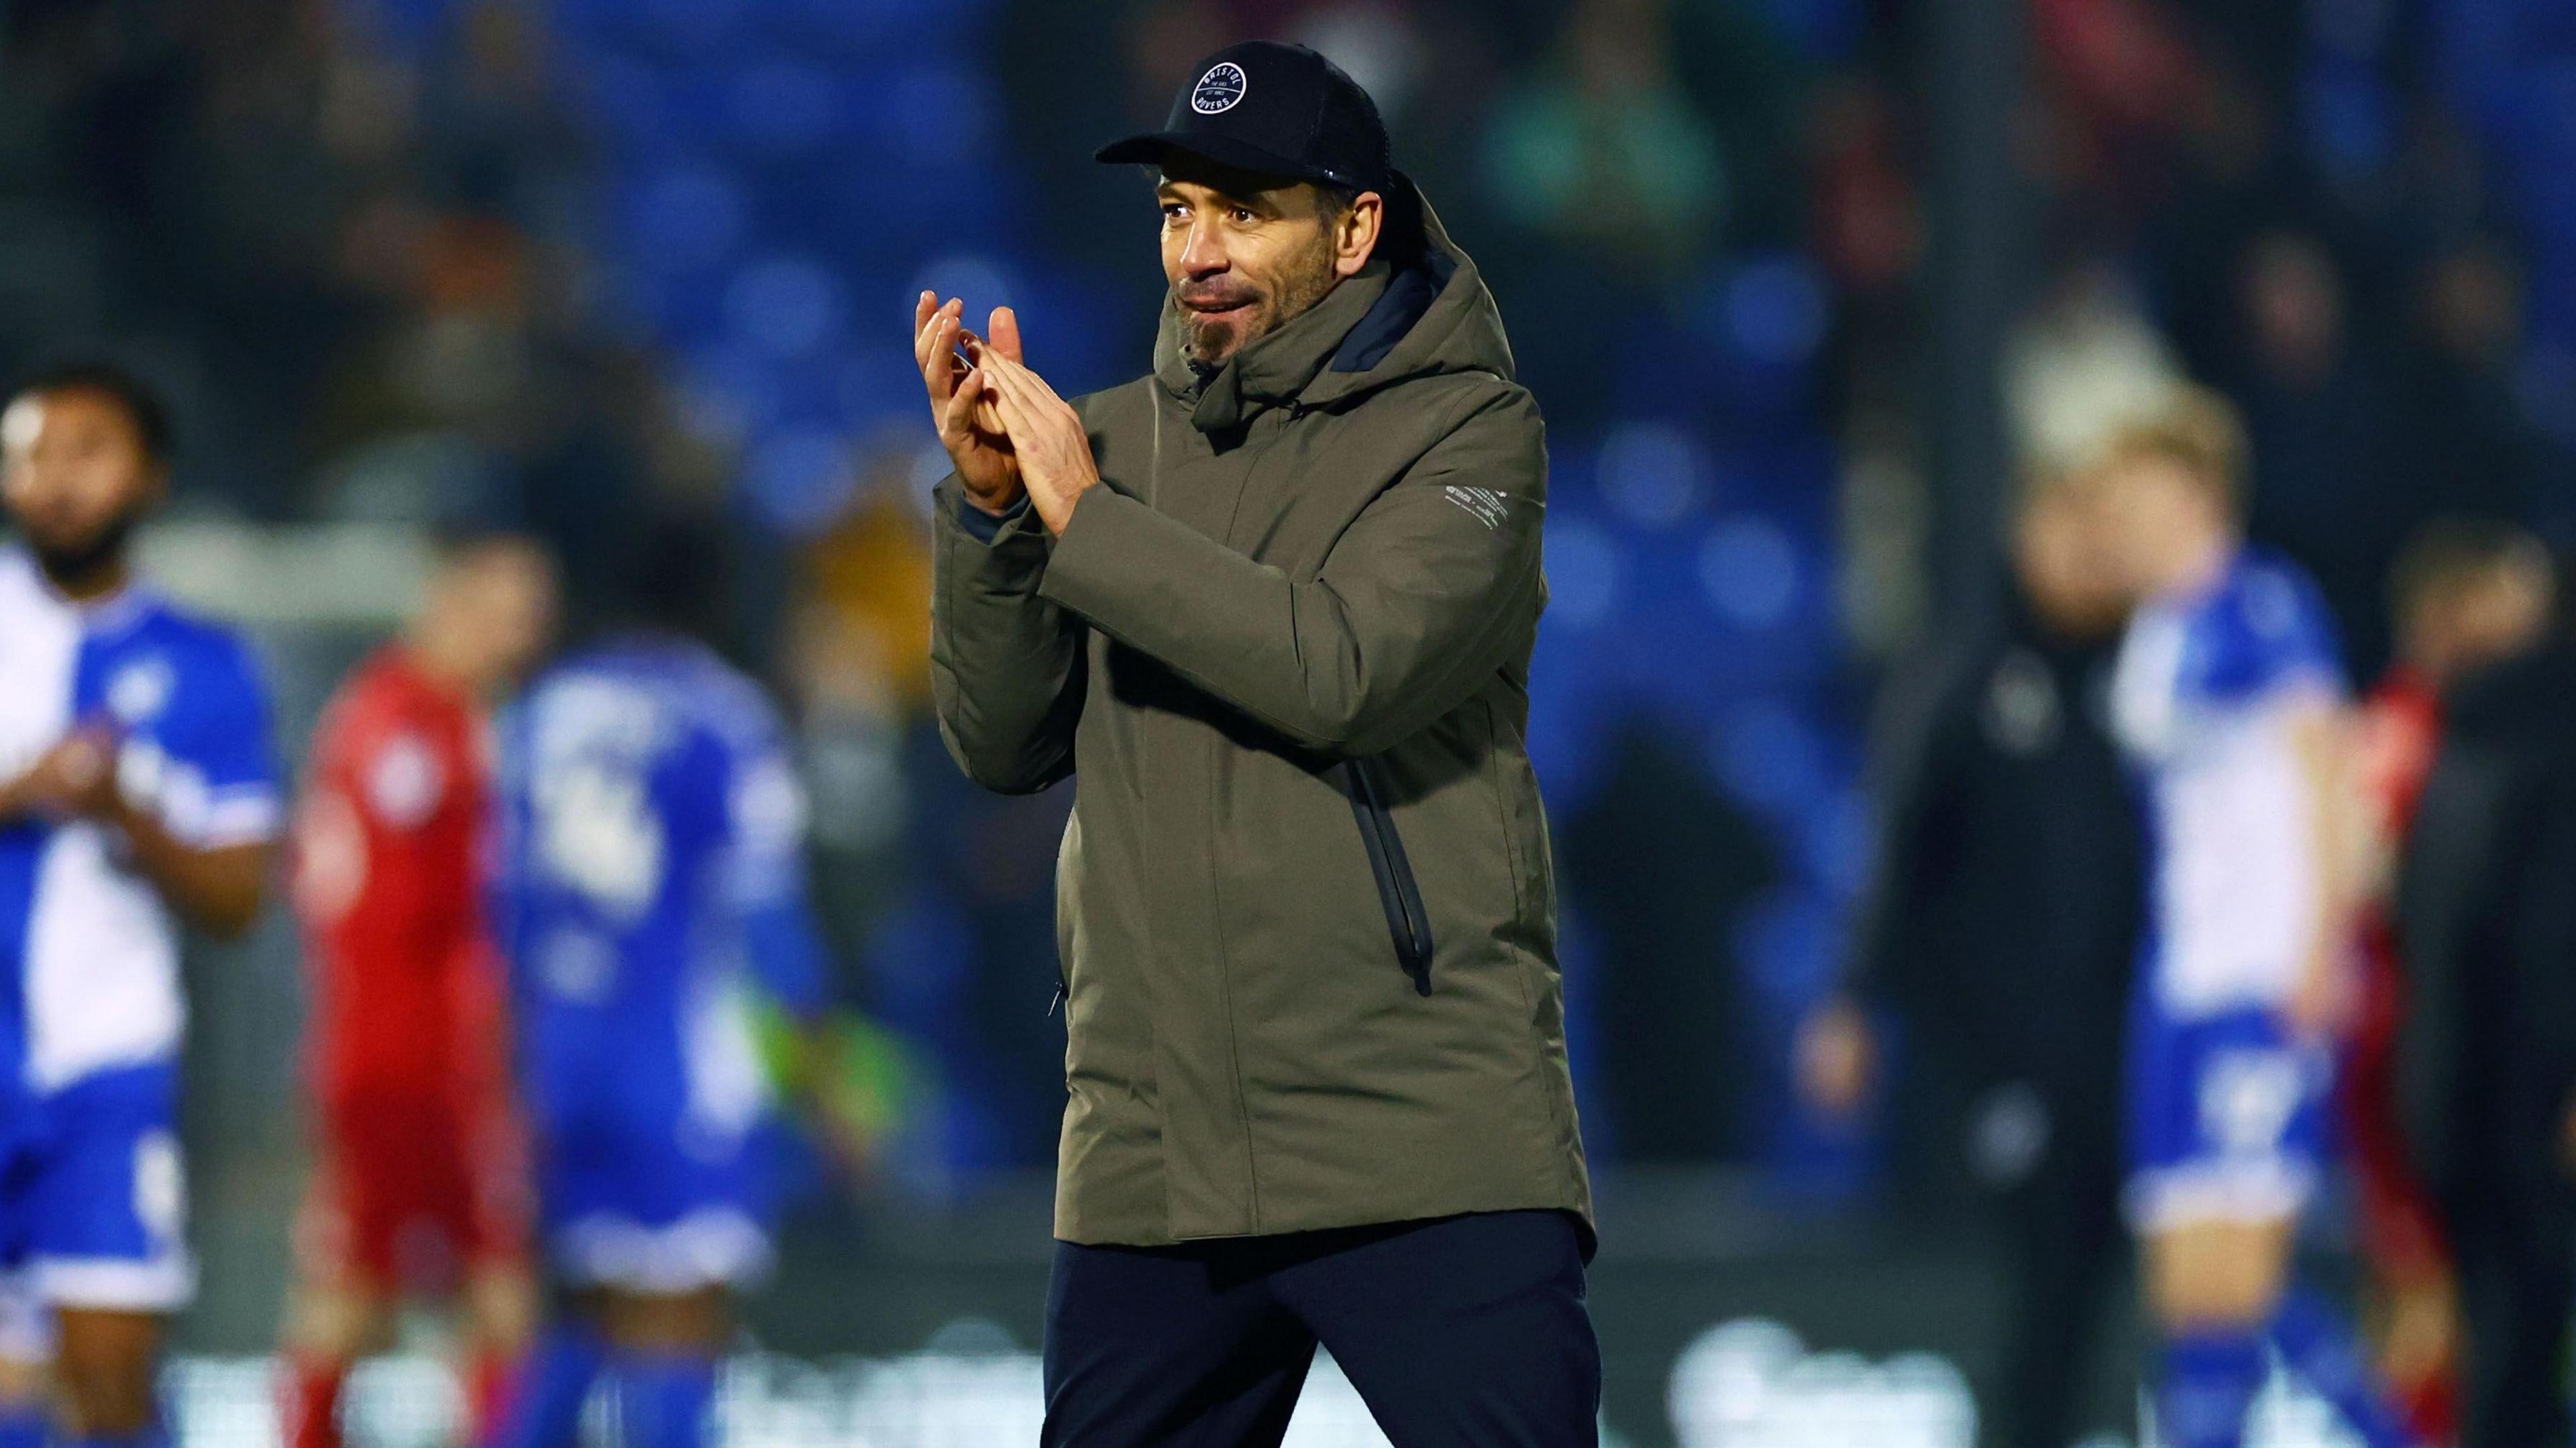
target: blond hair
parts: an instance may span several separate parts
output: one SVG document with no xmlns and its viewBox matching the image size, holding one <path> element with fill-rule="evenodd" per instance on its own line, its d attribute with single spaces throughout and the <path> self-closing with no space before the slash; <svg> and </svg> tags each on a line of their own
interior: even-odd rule
<svg viewBox="0 0 2576 1448">
<path fill-rule="evenodd" d="M 2100 462 L 2105 466 L 2140 460 L 2158 460 L 2174 463 L 2205 483 L 2231 509 L 2241 505 L 2245 489 L 2248 443 L 2239 410 L 2223 396 L 2205 387 L 2181 385 L 2158 411 L 2114 429 L 2101 449 Z"/>
</svg>

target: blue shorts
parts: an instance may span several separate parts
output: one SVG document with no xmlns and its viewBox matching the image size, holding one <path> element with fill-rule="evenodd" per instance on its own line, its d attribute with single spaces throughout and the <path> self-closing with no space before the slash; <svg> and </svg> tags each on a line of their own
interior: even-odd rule
<svg viewBox="0 0 2576 1448">
<path fill-rule="evenodd" d="M 196 1269 L 185 1239 L 186 1203 L 184 1164 L 176 1133 L 176 1067 L 154 1064 L 99 1072 L 23 1103 L 23 1124 L 0 1159 L 0 1242 L 32 1297 L 49 1306 L 163 1313 L 185 1306 L 194 1293 Z"/>
<path fill-rule="evenodd" d="M 540 1111 L 536 1141 L 538 1189 L 545 1247 L 558 1273 L 569 1283 L 673 1295 L 709 1286 L 745 1284 L 764 1275 L 772 1259 L 767 1134 L 759 1124 L 742 1131 L 713 1131 L 672 1115 L 597 1101 Z"/>
<path fill-rule="evenodd" d="M 2276 1012 L 2258 1008 L 2236 1009 L 2188 1020 L 2171 1016 L 2144 986 L 2131 1012 L 2126 1073 L 2129 1166 L 2123 1206 L 2132 1226 L 2144 1232 L 2203 1222 L 2261 1222 L 2295 1216 L 2314 1193 L 2326 1163 L 2332 1060 L 2324 1049 L 2293 1041 Z"/>
</svg>

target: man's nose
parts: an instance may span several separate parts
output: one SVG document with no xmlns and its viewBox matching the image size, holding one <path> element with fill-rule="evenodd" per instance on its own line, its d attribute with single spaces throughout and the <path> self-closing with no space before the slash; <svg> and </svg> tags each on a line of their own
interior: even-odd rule
<svg viewBox="0 0 2576 1448">
<path fill-rule="evenodd" d="M 1213 228 L 1204 221 L 1194 219 L 1188 233 L 1181 259 L 1184 273 L 1194 278 L 1208 276 L 1228 269 L 1230 261 Z"/>
</svg>

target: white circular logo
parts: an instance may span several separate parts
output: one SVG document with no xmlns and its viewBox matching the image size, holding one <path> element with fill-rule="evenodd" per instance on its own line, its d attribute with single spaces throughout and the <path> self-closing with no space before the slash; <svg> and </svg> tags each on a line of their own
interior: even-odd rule
<svg viewBox="0 0 2576 1448">
<path fill-rule="evenodd" d="M 159 714 L 171 695 L 175 682 L 171 667 L 165 659 L 155 656 L 128 665 L 113 677 L 106 690 L 106 701 L 110 710 L 121 723 L 130 726 L 140 724 Z"/>
<path fill-rule="evenodd" d="M 396 735 L 384 744 L 368 769 L 368 799 L 380 816 L 396 830 L 410 830 L 426 822 L 439 805 L 445 784 L 443 768 L 432 746 L 416 733 L 407 732 Z"/>
<path fill-rule="evenodd" d="M 1247 88 L 1247 76 L 1240 66 L 1231 62 L 1223 62 L 1212 67 L 1197 81 L 1192 91 L 1190 101 L 1193 110 L 1204 115 L 1214 115 L 1227 111 L 1239 103 Z"/>
<path fill-rule="evenodd" d="M 2055 743 L 2062 727 L 2062 711 L 2056 683 L 2046 664 L 2029 651 L 2017 649 L 2004 656 L 1989 680 L 1984 714 L 1987 736 L 2003 753 L 2024 757 L 2040 753 Z"/>
</svg>

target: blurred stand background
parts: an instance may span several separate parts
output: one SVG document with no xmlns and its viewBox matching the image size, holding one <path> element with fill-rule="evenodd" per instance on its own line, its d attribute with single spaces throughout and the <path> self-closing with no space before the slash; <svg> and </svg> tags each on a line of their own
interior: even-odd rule
<svg viewBox="0 0 2576 1448">
<path fill-rule="evenodd" d="M 902 323 L 919 289 L 1020 309 L 1032 362 L 1068 394 L 1141 372 L 1161 291 L 1146 182 L 1087 159 L 1097 141 L 1154 119 L 1191 58 L 1252 33 L 1314 43 L 1374 92 L 1410 171 L 1490 278 L 1552 432 L 1551 605 L 1535 668 L 1531 745 L 1557 827 L 1577 1076 L 1602 1187 L 1605 1249 L 1595 1277 L 1614 1429 L 1632 1444 L 1964 1443 L 1974 1424 L 1960 1376 L 1990 1372 L 1999 1303 L 1976 1177 L 1957 1121 L 1931 1111 L 1837 1125 L 1792 1091 L 1795 1028 L 1835 987 L 1871 847 L 1862 726 L 1882 674 L 1997 607 L 2010 481 L 2181 374 L 2218 384 L 2248 413 L 2255 531 L 2318 573 L 2366 681 L 2390 650 L 2382 581 L 2405 538 L 2435 515 L 2496 516 L 2576 542 L 2576 13 L 2557 0 L 0 0 L 0 373 L 103 350 L 170 391 L 184 423 L 179 503 L 149 555 L 177 591 L 256 624 L 280 689 L 290 755 L 336 675 L 402 613 L 427 526 L 464 517 L 526 525 L 561 551 L 577 611 L 637 518 L 672 504 L 713 508 L 745 562 L 730 643 L 791 704 L 817 804 L 817 874 L 847 1001 L 882 1030 L 883 1169 L 855 1203 L 814 1179 L 758 1325 L 730 1412 L 743 1442 L 1024 1442 L 1061 1083 L 1050 877 L 1068 792 L 1010 801 L 975 791 L 943 757 L 925 714 L 927 487 L 940 473 Z M 294 1055 L 302 984 L 290 932 L 276 919 L 254 942 L 197 960 L 191 1132 L 207 1279 L 177 1383 L 192 1441 L 264 1442 L 265 1383 L 236 1359 L 270 1344 L 301 1157 Z M 399 1362 L 373 1379 L 385 1442 L 434 1432 L 440 1388 Z M 2126 1421 L 2125 1357 L 2107 1353 L 2087 1399 L 2105 1425 Z M 1292 1442 L 1369 1442 L 1325 1391 Z M 2316 1418 L 2282 1401 L 2278 1431 L 2314 1436 Z"/>
</svg>

